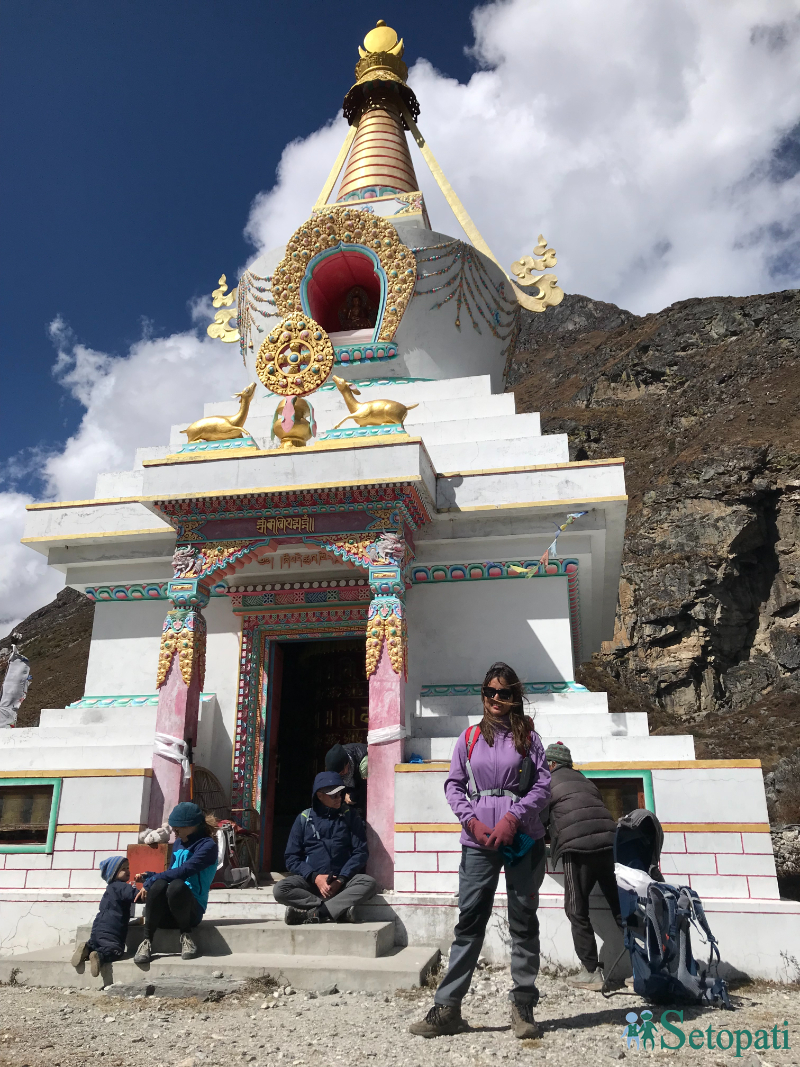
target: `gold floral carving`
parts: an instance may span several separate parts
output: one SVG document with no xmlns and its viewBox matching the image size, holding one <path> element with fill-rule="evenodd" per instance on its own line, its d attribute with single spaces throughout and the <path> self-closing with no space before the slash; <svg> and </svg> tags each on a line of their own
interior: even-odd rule
<svg viewBox="0 0 800 1067">
<path fill-rule="evenodd" d="M 189 686 L 195 673 L 199 673 L 199 682 L 201 689 L 204 683 L 206 634 L 205 622 L 199 613 L 177 609 L 168 613 L 163 629 L 157 669 L 157 689 L 161 688 L 165 682 L 176 652 L 182 677 L 185 684 Z"/>
<path fill-rule="evenodd" d="M 534 312 L 542 312 L 549 306 L 557 306 L 563 300 L 564 292 L 557 284 L 557 276 L 547 273 L 539 273 L 557 264 L 555 249 L 547 247 L 546 239 L 540 233 L 537 246 L 533 249 L 534 257 L 526 256 L 511 264 L 511 271 L 517 280 L 517 284 L 513 283 L 517 299 L 522 306 Z M 537 286 L 537 296 L 532 296 L 521 292 L 517 286 Z"/>
<path fill-rule="evenodd" d="M 288 313 L 271 331 L 260 347 L 256 361 L 256 371 L 263 384 L 273 393 L 284 396 L 303 396 L 319 388 L 329 378 L 334 362 L 334 351 L 328 335 L 315 321 L 301 311 Z"/>
<path fill-rule="evenodd" d="M 376 616 L 368 620 L 366 644 L 366 675 L 369 679 L 377 669 L 383 645 L 384 635 L 384 621 L 380 616 Z"/>
<path fill-rule="evenodd" d="M 302 313 L 301 285 L 309 263 L 317 255 L 342 243 L 363 246 L 376 256 L 386 276 L 387 288 L 384 313 L 377 341 L 390 341 L 413 294 L 416 282 L 416 260 L 414 254 L 400 241 L 397 231 L 391 223 L 362 209 L 343 207 L 329 207 L 306 222 L 295 232 L 288 242 L 285 256 L 272 274 L 272 293 L 279 312 L 285 316 L 293 312 Z"/>
<path fill-rule="evenodd" d="M 235 302 L 236 298 L 235 292 L 227 292 L 228 288 L 225 273 L 219 278 L 219 288 L 212 292 L 212 307 L 228 309 L 219 311 L 215 314 L 214 321 L 207 329 L 207 333 L 210 337 L 222 340 L 227 343 L 232 343 L 240 340 L 240 334 L 237 326 L 230 326 L 230 320 L 238 315 L 238 309 Z"/>
<path fill-rule="evenodd" d="M 384 619 L 377 614 L 368 620 L 366 646 L 366 672 L 367 678 L 371 677 L 377 669 L 385 642 L 393 671 L 397 674 L 406 674 L 406 636 L 404 620 L 393 613 Z"/>
<path fill-rule="evenodd" d="M 249 545 L 250 541 L 222 541 L 202 546 L 201 550 L 203 558 L 203 562 L 202 573 L 206 573 L 215 566 L 223 562 L 229 557 L 234 555 Z"/>
</svg>

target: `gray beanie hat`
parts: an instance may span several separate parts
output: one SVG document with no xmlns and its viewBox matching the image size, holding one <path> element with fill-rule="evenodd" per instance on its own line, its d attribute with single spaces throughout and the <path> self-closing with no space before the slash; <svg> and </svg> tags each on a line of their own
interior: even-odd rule
<svg viewBox="0 0 800 1067">
<path fill-rule="evenodd" d="M 548 762 L 555 762 L 571 768 L 573 763 L 571 753 L 569 748 L 559 741 L 548 746 L 545 752 L 545 757 Z"/>
</svg>

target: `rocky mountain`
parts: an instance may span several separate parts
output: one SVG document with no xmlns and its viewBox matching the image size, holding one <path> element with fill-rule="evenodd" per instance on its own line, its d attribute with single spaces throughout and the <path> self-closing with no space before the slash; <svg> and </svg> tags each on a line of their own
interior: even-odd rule
<svg viewBox="0 0 800 1067">
<path fill-rule="evenodd" d="M 69 587 L 61 590 L 55 600 L 34 612 L 16 626 L 13 633 L 0 640 L 0 655 L 15 642 L 20 652 L 30 661 L 32 680 L 27 696 L 19 710 L 18 727 L 38 726 L 41 708 L 62 708 L 83 696 L 95 604 Z M 5 672 L 5 662 L 0 662 L 0 683 Z"/>
<path fill-rule="evenodd" d="M 615 636 L 580 672 L 589 689 L 608 691 L 612 708 L 648 711 L 653 733 L 694 733 L 698 758 L 760 757 L 765 768 L 772 816 L 779 823 L 800 822 L 800 431 L 798 358 L 800 291 L 788 291 L 761 296 L 691 299 L 643 317 L 579 295 L 568 295 L 560 306 L 541 315 L 526 315 L 507 375 L 521 410 L 541 410 L 543 432 L 567 432 L 573 460 L 624 456 L 630 503 Z"/>
</svg>

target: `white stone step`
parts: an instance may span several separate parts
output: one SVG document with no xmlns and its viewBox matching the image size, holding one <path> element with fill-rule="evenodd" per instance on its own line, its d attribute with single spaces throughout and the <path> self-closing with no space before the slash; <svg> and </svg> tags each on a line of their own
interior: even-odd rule
<svg viewBox="0 0 800 1067">
<path fill-rule="evenodd" d="M 602 737 L 648 737 L 647 713 L 609 713 L 599 714 L 585 713 L 539 713 L 534 716 L 536 729 L 542 737 L 561 739 L 562 735 L 581 738 Z M 470 726 L 477 725 L 482 719 L 481 713 L 467 716 L 428 716 L 416 718 L 412 721 L 412 737 L 458 737 Z"/>
<path fill-rule="evenodd" d="M 118 707 L 84 707 L 57 709 L 41 709 L 39 730 L 57 728 L 96 727 L 129 729 L 132 724 L 137 729 L 151 729 L 151 734 L 155 729 L 157 707 L 153 705 Z"/>
<path fill-rule="evenodd" d="M 41 771 L 77 769 L 88 770 L 113 768 L 122 769 L 150 767 L 152 763 L 153 743 L 112 743 L 107 737 L 102 744 L 67 745 L 61 739 L 51 739 L 51 743 L 43 743 L 37 739 L 39 729 L 16 730 L 0 731 L 0 777 L 4 771 Z M 21 742 L 8 742 L 7 735 L 28 733 L 34 736 Z"/>
<path fill-rule="evenodd" d="M 659 736 L 620 736 L 598 737 L 572 736 L 549 736 L 545 734 L 541 736 L 544 745 L 560 741 L 570 748 L 574 763 L 590 762 L 690 760 L 694 759 L 694 739 L 689 735 Z M 425 759 L 437 761 L 449 761 L 458 737 L 412 737 L 406 741 L 406 753 L 407 759 L 413 752 Z"/>
<path fill-rule="evenodd" d="M 534 693 L 527 696 L 526 705 L 529 714 L 552 713 L 588 713 L 607 714 L 608 708 L 607 694 L 590 692 L 584 689 L 571 689 L 565 692 Z M 417 701 L 416 715 L 424 716 L 445 715 L 443 716 L 480 714 L 482 706 L 479 693 L 438 695 L 434 693 L 420 696 Z"/>
<path fill-rule="evenodd" d="M 441 954 L 438 948 L 418 947 L 395 948 L 388 954 L 373 959 L 348 955 L 291 955 L 253 952 L 203 956 L 186 962 L 173 955 L 157 957 L 146 967 L 137 966 L 132 959 L 121 960 L 103 968 L 100 977 L 93 979 L 87 966 L 81 974 L 70 965 L 73 946 L 64 946 L 0 959 L 0 981 L 8 983 L 13 971 L 17 983 L 29 986 L 98 988 L 113 983 L 141 985 L 143 993 L 146 986 L 163 977 L 208 978 L 221 970 L 226 979 L 243 979 L 270 975 L 295 988 L 303 990 L 323 990 L 335 985 L 341 990 L 384 992 L 421 987 Z"/>
<path fill-rule="evenodd" d="M 0 737 L 0 741 L 5 749 L 23 749 L 29 747 L 71 748 L 76 746 L 117 745 L 153 745 L 155 718 L 148 716 L 144 722 L 137 721 L 133 716 L 129 722 L 90 724 L 70 726 L 22 728 L 11 730 L 11 738 Z"/>
<path fill-rule="evenodd" d="M 568 439 L 566 435 L 558 434 L 516 439 L 502 439 L 494 441 L 466 441 L 460 444 L 428 444 L 424 428 L 421 434 L 437 473 L 450 473 L 462 471 L 493 470 L 500 468 L 543 465 L 569 462 Z M 470 425 L 478 426 L 477 422 Z"/>
<path fill-rule="evenodd" d="M 388 375 L 367 385 L 357 385 L 358 379 L 353 379 L 360 391 L 359 401 L 388 398 L 407 403 L 484 398 L 492 395 L 490 375 L 466 376 L 461 378 L 410 382 L 392 382 Z M 312 395 L 311 400 L 316 415 L 338 411 L 343 404 L 340 392 L 335 387 L 321 389 Z M 259 417 L 272 419 L 279 400 L 277 396 L 255 398 L 249 408 L 250 418 Z M 204 416 L 235 414 L 238 409 L 238 401 L 232 399 L 204 404 Z"/>
<path fill-rule="evenodd" d="M 426 423 L 418 425 L 411 420 L 412 411 L 405 422 L 410 435 L 422 437 L 427 447 L 447 445 L 460 445 L 466 442 L 518 441 L 529 438 L 541 439 L 540 417 L 538 413 L 516 414 L 512 416 L 492 416 L 475 419 L 458 418 Z"/>
<path fill-rule="evenodd" d="M 236 919 L 203 921 L 193 931 L 192 935 L 202 955 L 223 956 L 233 953 L 264 953 L 294 956 L 350 956 L 362 958 L 375 958 L 392 953 L 395 941 L 395 926 L 393 922 L 359 922 L 352 924 L 333 924 L 289 926 L 281 919 L 247 921 Z M 156 954 L 181 952 L 178 930 L 161 930 L 156 935 L 153 947 Z M 139 925 L 128 928 L 127 947 L 131 953 L 135 952 L 144 936 L 144 926 Z M 86 940 L 90 937 L 91 925 L 78 928 L 76 940 Z"/>
</svg>

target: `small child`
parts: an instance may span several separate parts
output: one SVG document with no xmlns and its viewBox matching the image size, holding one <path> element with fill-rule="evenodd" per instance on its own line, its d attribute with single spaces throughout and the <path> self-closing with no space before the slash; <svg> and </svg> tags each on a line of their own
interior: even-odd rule
<svg viewBox="0 0 800 1067">
<path fill-rule="evenodd" d="M 108 886 L 101 900 L 98 914 L 94 920 L 89 941 L 77 943 L 71 962 L 76 969 L 88 959 L 92 977 L 98 977 L 103 964 L 121 958 L 126 952 L 126 938 L 131 912 L 131 905 L 143 895 L 142 891 L 129 883 L 130 873 L 127 857 L 116 855 L 101 861 L 99 866 L 101 875 Z"/>
</svg>

